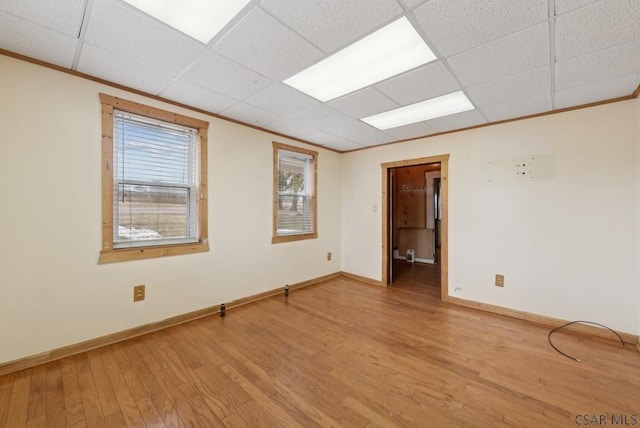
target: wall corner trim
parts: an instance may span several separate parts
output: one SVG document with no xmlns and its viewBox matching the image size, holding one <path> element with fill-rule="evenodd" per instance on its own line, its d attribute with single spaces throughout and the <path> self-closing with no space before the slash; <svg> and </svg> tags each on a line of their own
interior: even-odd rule
<svg viewBox="0 0 640 428">
<path fill-rule="evenodd" d="M 0 377 L 16 372 L 99 348 L 192 321 L 220 313 L 220 304 L 151 323 L 70 345 L 0 364 Z M 277 288 L 253 295 L 237 299 L 230 302 L 224 302 L 227 310 L 231 309 L 283 294 L 283 288 Z M 341 271 L 293 284 L 289 284 L 289 290 L 294 290 L 322 283 L 342 276 Z"/>
</svg>

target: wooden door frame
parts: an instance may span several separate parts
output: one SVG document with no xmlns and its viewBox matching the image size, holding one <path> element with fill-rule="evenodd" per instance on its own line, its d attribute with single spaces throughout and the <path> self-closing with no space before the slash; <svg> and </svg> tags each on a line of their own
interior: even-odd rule
<svg viewBox="0 0 640 428">
<path fill-rule="evenodd" d="M 390 213 L 391 203 L 390 205 L 389 179 L 389 170 L 393 168 L 412 166 L 427 164 L 440 163 L 441 167 L 441 186 L 440 190 L 441 216 L 440 229 L 441 249 L 440 259 L 441 267 L 441 299 L 445 301 L 448 300 L 448 193 L 448 168 L 449 154 L 433 156 L 386 163 L 381 164 L 382 172 L 382 285 L 386 287 L 390 285 L 390 280 L 389 276 L 391 260 L 389 258 L 390 236 L 389 229 L 393 226 L 389 224 Z"/>
</svg>

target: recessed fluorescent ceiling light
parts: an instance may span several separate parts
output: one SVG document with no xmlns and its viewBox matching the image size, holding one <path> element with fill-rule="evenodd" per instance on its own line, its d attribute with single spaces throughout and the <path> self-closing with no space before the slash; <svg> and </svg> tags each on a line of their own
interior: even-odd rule
<svg viewBox="0 0 640 428">
<path fill-rule="evenodd" d="M 408 70 L 436 59 L 435 56 L 407 19 L 403 17 L 303 71 L 283 82 L 321 101 L 325 102 L 396 75 Z"/>
<path fill-rule="evenodd" d="M 437 118 L 474 109 L 473 105 L 462 91 L 452 93 L 385 112 L 363 118 L 360 120 L 380 130 L 384 130 L 410 124 Z"/>
<path fill-rule="evenodd" d="M 206 44 L 239 12 L 243 9 L 250 0 L 178 0 L 123 0 L 127 3 L 178 30 Z"/>
</svg>

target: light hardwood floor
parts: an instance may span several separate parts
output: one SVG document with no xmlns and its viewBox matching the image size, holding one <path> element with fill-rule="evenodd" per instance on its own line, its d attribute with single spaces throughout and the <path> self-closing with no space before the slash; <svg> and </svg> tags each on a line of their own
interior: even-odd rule
<svg viewBox="0 0 640 428">
<path fill-rule="evenodd" d="M 391 287 L 397 290 L 409 291 L 430 296 L 435 299 L 439 299 L 441 294 L 440 273 L 440 266 L 437 264 L 410 263 L 398 260 L 394 262 L 394 280 Z"/>
<path fill-rule="evenodd" d="M 389 290 L 341 278 L 291 293 L 287 301 L 283 295 L 228 311 L 225 318 L 213 316 L 0 378 L 0 427 L 89 426 L 226 426 L 231 427 L 254 426 L 453 427 L 464 426 L 575 427 L 577 415 L 605 415 L 611 426 L 611 416 L 636 416 L 640 423 L 640 355 L 633 346 L 620 347 L 616 342 L 561 332 L 556 337 L 557 345 L 583 359 L 581 364 L 560 356 L 547 344 L 547 327 L 441 302 L 438 288 L 420 283 L 426 272 L 413 268 Z"/>
</svg>

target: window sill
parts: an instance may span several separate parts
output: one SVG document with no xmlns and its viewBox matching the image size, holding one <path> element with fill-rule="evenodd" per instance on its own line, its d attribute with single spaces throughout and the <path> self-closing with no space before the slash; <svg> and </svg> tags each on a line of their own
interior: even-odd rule
<svg viewBox="0 0 640 428">
<path fill-rule="evenodd" d="M 291 235 L 279 236 L 274 236 L 272 239 L 272 244 L 295 241 L 311 239 L 316 239 L 318 235 L 316 234 L 318 233 L 312 233 L 308 234 Z"/>
<path fill-rule="evenodd" d="M 184 244 L 149 247 L 128 248 L 113 250 L 105 250 L 101 251 L 98 263 L 102 264 L 161 257 L 179 255 L 209 251 L 209 244 L 204 244 L 197 243 L 193 244 Z"/>
</svg>

